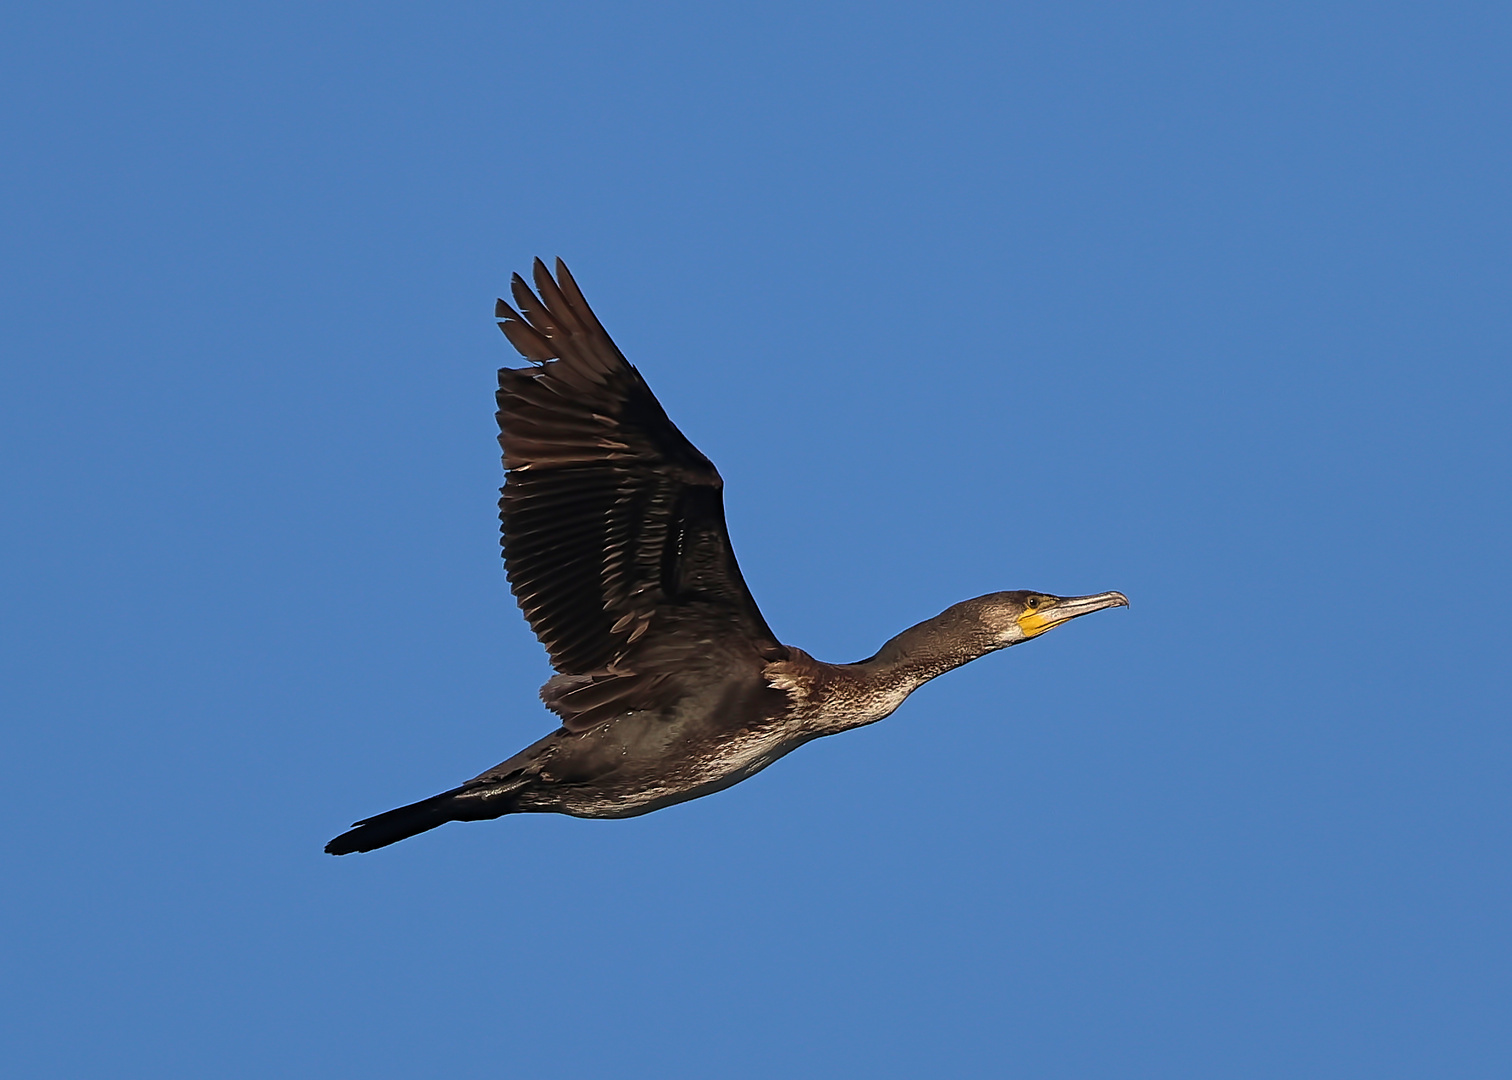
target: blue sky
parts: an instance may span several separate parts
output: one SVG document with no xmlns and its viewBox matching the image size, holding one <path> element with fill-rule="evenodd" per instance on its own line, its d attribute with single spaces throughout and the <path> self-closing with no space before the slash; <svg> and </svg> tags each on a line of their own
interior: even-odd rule
<svg viewBox="0 0 1512 1080">
<path fill-rule="evenodd" d="M 481 1069 L 525 1077 L 1494 1077 L 1509 1071 L 1509 434 L 1509 28 L 1505 5 L 1313 4 L 498 4 L 34 5 L 5 16 L 0 238 L 6 335 L 0 423 L 0 772 L 9 824 L 0 837 L 0 1051 L 18 1076 L 417 1077 Z M 930 683 L 884 724 L 813 744 L 731 791 L 628 822 L 524 816 L 445 828 L 372 855 L 330 859 L 319 848 L 351 820 L 451 787 L 551 729 L 535 695 L 548 665 L 508 597 L 496 549 L 493 369 L 517 362 L 491 320 L 492 301 L 535 254 L 566 257 L 609 330 L 725 480 L 730 529 L 748 581 L 778 635 L 824 659 L 851 660 L 958 599 L 998 589 L 1125 590 L 1133 602 Z"/>
</svg>

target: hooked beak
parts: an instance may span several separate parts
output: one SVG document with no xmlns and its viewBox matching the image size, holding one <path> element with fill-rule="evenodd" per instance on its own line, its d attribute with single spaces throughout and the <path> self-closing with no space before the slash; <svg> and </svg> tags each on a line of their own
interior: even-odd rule
<svg viewBox="0 0 1512 1080">
<path fill-rule="evenodd" d="M 1031 638 L 1077 617 L 1110 607 L 1129 606 L 1129 600 L 1122 592 L 1112 591 L 1080 597 L 1056 598 L 1050 603 L 1042 602 L 1039 608 L 1025 611 L 1017 620 L 1027 639 Z"/>
</svg>

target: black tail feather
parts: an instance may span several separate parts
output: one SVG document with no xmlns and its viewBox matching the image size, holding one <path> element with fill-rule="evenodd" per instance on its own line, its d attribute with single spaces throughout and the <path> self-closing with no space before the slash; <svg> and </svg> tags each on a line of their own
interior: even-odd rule
<svg viewBox="0 0 1512 1080">
<path fill-rule="evenodd" d="M 372 851 L 456 820 L 480 820 L 500 816 L 510 810 L 503 800 L 489 799 L 475 787 L 463 786 L 355 823 L 353 828 L 330 841 L 323 850 L 333 855 Z"/>
</svg>

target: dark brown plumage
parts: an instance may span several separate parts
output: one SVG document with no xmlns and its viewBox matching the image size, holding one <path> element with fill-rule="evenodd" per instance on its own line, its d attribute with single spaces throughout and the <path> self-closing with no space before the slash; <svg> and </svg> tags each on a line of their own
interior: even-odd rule
<svg viewBox="0 0 1512 1080">
<path fill-rule="evenodd" d="M 873 658 L 853 664 L 828 665 L 776 640 L 745 585 L 726 534 L 720 474 L 669 420 L 642 378 L 609 338 L 560 259 L 555 280 L 539 260 L 534 263 L 535 294 L 517 274 L 511 283 L 515 307 L 500 300 L 495 311 L 505 336 L 535 366 L 500 370 L 497 400 L 506 479 L 501 498 L 502 545 L 510 587 L 557 672 L 541 689 L 541 698 L 563 721 L 557 731 L 452 791 L 364 820 L 326 846 L 332 855 L 371 850 L 454 820 L 480 820 L 514 812 L 558 812 L 587 817 L 626 817 L 710 793 L 744 779 L 812 738 L 873 722 L 891 713 L 913 689 L 940 673 L 1094 610 L 1128 604 L 1120 592 L 1069 598 L 1021 591 L 991 594 L 958 604 L 890 640 Z"/>
</svg>

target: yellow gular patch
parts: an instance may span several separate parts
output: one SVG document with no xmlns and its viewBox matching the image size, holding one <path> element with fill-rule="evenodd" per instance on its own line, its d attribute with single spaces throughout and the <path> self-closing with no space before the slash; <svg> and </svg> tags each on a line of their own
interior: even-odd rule
<svg viewBox="0 0 1512 1080">
<path fill-rule="evenodd" d="M 1019 625 L 1027 638 L 1032 638 L 1066 621 L 1063 617 L 1058 619 L 1053 608 L 1044 610 L 1030 610 L 1023 613 L 1017 620 Z"/>
</svg>

